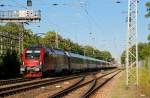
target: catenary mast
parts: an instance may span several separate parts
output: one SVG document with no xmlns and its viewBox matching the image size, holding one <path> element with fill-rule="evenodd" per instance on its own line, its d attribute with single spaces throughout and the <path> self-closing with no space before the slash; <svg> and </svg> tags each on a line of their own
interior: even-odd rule
<svg viewBox="0 0 150 98">
<path fill-rule="evenodd" d="M 138 0 L 128 0 L 128 22 L 127 33 L 126 48 L 126 84 L 127 86 L 132 85 L 138 85 L 138 48 L 137 33 L 137 16 L 138 10 L 137 12 L 138 6 Z"/>
</svg>

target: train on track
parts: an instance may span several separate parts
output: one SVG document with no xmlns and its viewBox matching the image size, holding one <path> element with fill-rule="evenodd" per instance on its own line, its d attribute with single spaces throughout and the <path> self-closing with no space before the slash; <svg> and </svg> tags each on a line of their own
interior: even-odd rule
<svg viewBox="0 0 150 98">
<path fill-rule="evenodd" d="M 114 67 L 110 62 L 106 62 L 106 61 L 93 58 L 77 54 L 65 51 L 53 49 L 42 47 L 28 47 L 30 48 L 25 48 L 23 51 L 21 59 L 22 59 L 22 64 L 20 68 L 20 72 L 22 73 L 24 77 L 29 77 L 27 78 L 34 77 L 40 77 L 55 73 L 67 73 L 83 71 L 87 71 L 97 69 L 97 70 L 100 69 L 110 68 Z"/>
</svg>

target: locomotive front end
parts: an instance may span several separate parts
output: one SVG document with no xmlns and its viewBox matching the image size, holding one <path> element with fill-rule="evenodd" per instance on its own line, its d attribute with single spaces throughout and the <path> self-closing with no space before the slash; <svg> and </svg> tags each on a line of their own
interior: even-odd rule
<svg viewBox="0 0 150 98">
<path fill-rule="evenodd" d="M 43 49 L 31 49 L 33 50 L 29 49 L 24 49 L 22 56 L 22 64 L 20 70 L 24 77 L 30 77 L 28 78 L 33 77 L 41 77 L 42 75 L 42 63 L 44 56 Z"/>
</svg>

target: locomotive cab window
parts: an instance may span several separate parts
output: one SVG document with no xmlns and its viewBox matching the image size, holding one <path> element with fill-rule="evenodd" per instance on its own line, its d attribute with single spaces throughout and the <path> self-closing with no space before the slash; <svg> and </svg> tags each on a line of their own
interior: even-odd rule
<svg viewBox="0 0 150 98">
<path fill-rule="evenodd" d="M 40 51 L 38 50 L 33 50 L 35 51 L 29 50 L 27 50 L 25 55 L 26 59 L 40 59 Z"/>
</svg>

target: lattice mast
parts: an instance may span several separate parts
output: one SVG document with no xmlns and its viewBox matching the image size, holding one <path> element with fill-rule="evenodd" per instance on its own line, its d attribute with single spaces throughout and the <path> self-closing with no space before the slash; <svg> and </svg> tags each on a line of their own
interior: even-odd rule
<svg viewBox="0 0 150 98">
<path fill-rule="evenodd" d="M 126 50 L 126 84 L 127 86 L 135 84 L 138 85 L 138 48 L 137 33 L 137 16 L 138 10 L 137 12 L 138 4 L 138 0 L 128 0 L 128 22 L 127 35 Z"/>
</svg>

